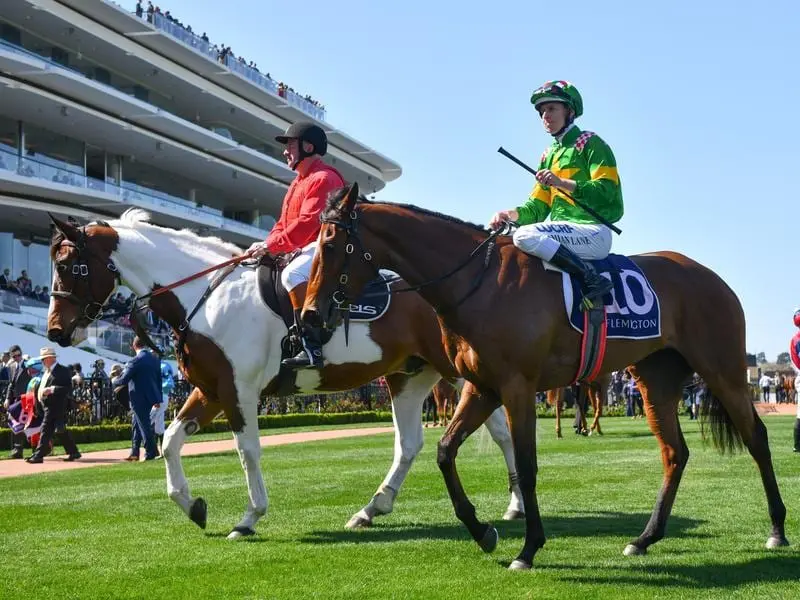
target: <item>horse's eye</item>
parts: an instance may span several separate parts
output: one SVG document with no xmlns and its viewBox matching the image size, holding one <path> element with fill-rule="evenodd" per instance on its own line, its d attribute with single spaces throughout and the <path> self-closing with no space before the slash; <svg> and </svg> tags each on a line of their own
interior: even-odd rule
<svg viewBox="0 0 800 600">
<path fill-rule="evenodd" d="M 66 272 L 68 269 L 67 265 L 63 264 L 57 264 L 57 267 L 58 271 L 62 272 Z"/>
</svg>

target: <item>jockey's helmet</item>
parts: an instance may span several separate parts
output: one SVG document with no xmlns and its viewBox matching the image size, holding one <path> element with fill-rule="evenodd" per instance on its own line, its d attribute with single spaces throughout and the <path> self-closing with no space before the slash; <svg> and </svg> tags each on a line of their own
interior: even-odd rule
<svg viewBox="0 0 800 600">
<path fill-rule="evenodd" d="M 298 121 L 288 127 L 283 135 L 276 136 L 275 140 L 282 144 L 286 144 L 289 139 L 297 139 L 303 142 L 307 142 L 313 145 L 315 153 L 321 156 L 325 155 L 327 151 L 327 137 L 323 129 L 317 125 L 307 121 Z"/>
<path fill-rule="evenodd" d="M 798 308 L 795 312 L 793 318 L 794 325 L 800 328 L 800 308 Z"/>
<path fill-rule="evenodd" d="M 583 114 L 583 104 L 581 96 L 576 87 L 567 81 L 561 80 L 555 80 L 546 82 L 534 91 L 531 97 L 531 102 L 537 110 L 541 104 L 548 102 L 559 102 L 565 104 L 573 110 L 575 119 Z"/>
</svg>

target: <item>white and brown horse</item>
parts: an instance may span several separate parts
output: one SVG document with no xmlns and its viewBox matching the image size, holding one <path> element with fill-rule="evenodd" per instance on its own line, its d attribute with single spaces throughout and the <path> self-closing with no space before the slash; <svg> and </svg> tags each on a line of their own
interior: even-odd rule
<svg viewBox="0 0 800 600">
<path fill-rule="evenodd" d="M 187 318 L 218 274 L 213 272 L 150 298 L 150 308 L 176 332 L 186 329 L 184 353 L 178 362 L 187 379 L 196 387 L 166 432 L 163 443 L 168 494 L 195 523 L 205 528 L 207 508 L 203 499 L 191 495 L 179 454 L 186 439 L 223 412 L 232 428 L 248 487 L 249 501 L 244 516 L 227 537 L 231 539 L 253 534 L 257 521 L 267 512 L 268 498 L 260 467 L 261 450 L 257 417 L 258 399 L 278 374 L 286 325 L 280 316 L 266 307 L 259 294 L 256 271 L 239 265 L 213 291 L 187 324 Z M 148 214 L 139 209 L 130 209 L 117 220 L 91 223 L 82 228 L 57 220 L 50 251 L 55 267 L 48 321 L 48 338 L 64 347 L 77 341 L 121 282 L 140 297 L 193 274 L 201 272 L 241 254 L 240 248 L 217 239 L 148 224 Z M 395 433 L 394 460 L 387 475 L 370 501 L 349 520 L 347 527 L 369 526 L 376 515 L 391 513 L 396 495 L 423 443 L 422 402 L 440 378 L 457 376 L 443 349 L 442 334 L 434 312 L 416 293 L 394 296 L 386 315 L 376 321 L 351 324 L 348 343 L 340 330 L 324 345 L 325 369 L 297 372 L 297 393 L 323 393 L 353 389 L 384 375 L 391 393 Z M 500 409 L 485 423 L 502 449 L 507 463 L 512 491 L 506 519 L 524 516 L 515 470 L 513 449 L 504 411 Z"/>
</svg>

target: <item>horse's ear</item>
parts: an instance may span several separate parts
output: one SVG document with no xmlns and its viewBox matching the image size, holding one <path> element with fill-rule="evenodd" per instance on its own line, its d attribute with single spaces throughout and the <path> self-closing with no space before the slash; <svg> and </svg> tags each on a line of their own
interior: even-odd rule
<svg viewBox="0 0 800 600">
<path fill-rule="evenodd" d="M 58 219 L 48 212 L 48 214 L 55 228 L 55 231 L 60 232 L 67 239 L 73 241 L 78 238 L 78 233 L 76 227 L 68 223 L 62 221 Z"/>
<path fill-rule="evenodd" d="M 342 203 L 342 210 L 349 212 L 353 210 L 358 200 L 359 194 L 359 190 L 358 183 L 354 181 L 349 188 L 345 197 Z"/>
</svg>

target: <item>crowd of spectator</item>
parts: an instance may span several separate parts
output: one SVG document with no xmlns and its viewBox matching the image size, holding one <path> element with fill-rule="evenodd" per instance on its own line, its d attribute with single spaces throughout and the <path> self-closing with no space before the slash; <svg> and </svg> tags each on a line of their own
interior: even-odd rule
<svg viewBox="0 0 800 600">
<path fill-rule="evenodd" d="M 49 287 L 38 285 L 34 286 L 26 270 L 22 270 L 17 278 L 13 278 L 9 268 L 4 268 L 2 274 L 0 274 L 0 291 L 10 304 L 30 303 L 30 301 L 37 303 L 49 303 Z"/>
<path fill-rule="evenodd" d="M 148 1 L 145 10 L 142 0 L 136 2 L 135 14 L 140 18 L 146 19 L 150 23 L 154 23 L 155 15 L 159 15 L 197 38 L 210 45 L 209 39 L 205 31 L 200 36 L 194 32 L 191 26 L 183 23 L 171 14 L 169 10 L 162 12 L 161 8 Z M 228 57 L 235 60 L 272 80 L 270 73 L 262 73 L 255 62 L 234 54 L 230 46 L 213 44 L 210 48 L 215 52 L 218 62 L 225 64 Z M 296 93 L 314 106 L 324 111 L 325 106 L 309 95 L 302 96 L 291 87 L 280 81 L 277 83 L 278 95 L 285 98 L 288 92 Z"/>
</svg>

